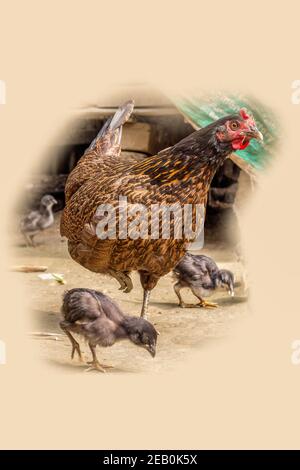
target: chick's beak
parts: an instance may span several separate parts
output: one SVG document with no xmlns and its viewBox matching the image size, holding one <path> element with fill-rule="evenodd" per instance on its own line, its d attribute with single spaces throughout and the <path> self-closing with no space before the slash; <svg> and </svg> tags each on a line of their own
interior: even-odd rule
<svg viewBox="0 0 300 470">
<path fill-rule="evenodd" d="M 233 285 L 230 285 L 228 292 L 228 294 L 232 297 L 234 297 L 235 293 L 234 294 L 234 289 Z"/>
<path fill-rule="evenodd" d="M 155 345 L 151 344 L 149 345 L 147 345 L 147 349 L 149 353 L 150 353 L 153 358 L 155 357 L 156 353 L 156 349 Z"/>
</svg>

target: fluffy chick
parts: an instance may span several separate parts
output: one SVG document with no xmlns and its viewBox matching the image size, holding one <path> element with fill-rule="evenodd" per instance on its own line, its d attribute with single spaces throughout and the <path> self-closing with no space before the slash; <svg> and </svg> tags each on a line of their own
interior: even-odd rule
<svg viewBox="0 0 300 470">
<path fill-rule="evenodd" d="M 49 195 L 44 195 L 41 200 L 39 210 L 32 211 L 21 219 L 20 224 L 20 230 L 24 237 L 28 246 L 35 246 L 34 240 L 34 236 L 41 231 L 46 229 L 53 225 L 54 221 L 54 217 L 52 208 L 57 202 L 53 196 Z"/>
<path fill-rule="evenodd" d="M 92 355 L 92 361 L 87 363 L 91 366 L 87 370 L 95 369 L 104 373 L 106 368 L 111 366 L 102 365 L 98 360 L 96 354 L 96 345 L 104 347 L 112 346 L 116 341 L 128 339 L 136 345 L 146 349 L 154 358 L 156 353 L 156 345 L 158 333 L 150 322 L 142 318 L 125 315 L 112 299 L 100 292 L 95 290 L 82 288 L 76 288 L 66 292 L 63 297 L 62 314 L 64 319 L 60 322 L 60 326 L 70 339 L 72 346 L 71 358 L 74 358 L 75 350 L 82 361 L 82 356 L 79 344 L 74 338 L 71 333 L 75 333 L 84 337 L 88 342 Z"/>
<path fill-rule="evenodd" d="M 232 272 L 224 269 L 220 270 L 212 258 L 204 255 L 194 255 L 190 253 L 187 253 L 176 266 L 173 272 L 174 273 L 174 277 L 177 281 L 174 286 L 174 290 L 179 300 L 179 307 L 201 307 L 212 308 L 217 307 L 217 304 L 205 301 L 202 297 L 208 297 L 219 287 L 227 288 L 230 295 L 234 297 L 234 277 Z M 188 287 L 199 300 L 199 304 L 185 304 L 180 294 L 180 290 L 185 287 Z"/>
</svg>

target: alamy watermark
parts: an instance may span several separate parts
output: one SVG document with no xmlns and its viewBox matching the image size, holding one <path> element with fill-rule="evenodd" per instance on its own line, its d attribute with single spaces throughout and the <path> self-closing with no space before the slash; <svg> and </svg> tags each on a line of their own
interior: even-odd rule
<svg viewBox="0 0 300 470">
<path fill-rule="evenodd" d="M 0 365 L 2 365 L 6 364 L 6 346 L 4 341 L 0 340 Z"/>
<path fill-rule="evenodd" d="M 4 80 L 0 80 L 0 105 L 2 105 L 6 104 L 6 84 Z M 6 346 L 4 341 L 0 340 L 0 365 L 2 365 L 6 364 Z"/>
<path fill-rule="evenodd" d="M 297 105 L 299 105 L 300 103 L 300 80 L 294 80 L 291 85 L 292 90 L 291 99 L 292 104 Z"/>
<path fill-rule="evenodd" d="M 162 240 L 174 239 L 181 240 L 179 239 L 195 240 L 199 243 L 204 242 L 204 226 L 205 208 L 203 204 L 182 204 L 177 203 L 171 204 L 154 204 L 146 205 L 138 203 L 128 203 L 127 196 L 120 196 L 116 205 L 107 203 L 99 205 L 94 217 L 94 221 L 96 224 L 96 234 L 99 239 L 117 239 L 124 240 L 129 239 L 134 240 L 141 239 Z"/>
<path fill-rule="evenodd" d="M 2 105 L 6 104 L 6 84 L 4 80 L 0 80 L 0 105 Z"/>
<path fill-rule="evenodd" d="M 300 365 L 300 340 L 294 340 L 291 345 L 292 350 L 291 357 L 291 363 L 294 365 Z"/>
<path fill-rule="evenodd" d="M 6 104 L 6 85 L 5 81 L 1 80 L 0 81 L 0 105 L 2 105 Z M 6 346 L 4 341 L 0 340 L 0 365 L 2 365 L 6 363 Z"/>
</svg>

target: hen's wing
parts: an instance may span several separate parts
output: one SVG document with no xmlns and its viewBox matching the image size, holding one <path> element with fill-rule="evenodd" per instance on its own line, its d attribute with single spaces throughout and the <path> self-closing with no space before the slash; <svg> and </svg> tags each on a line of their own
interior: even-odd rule
<svg viewBox="0 0 300 470">
<path fill-rule="evenodd" d="M 117 236 L 106 239 L 101 239 L 96 231 L 100 222 L 106 219 L 106 226 L 112 225 L 118 229 L 119 215 L 119 196 L 126 197 L 128 204 L 142 204 L 146 209 L 149 223 L 151 219 L 153 205 L 162 204 L 167 207 L 180 202 L 180 207 L 192 203 L 189 185 L 189 161 L 185 161 L 183 155 L 177 160 L 184 169 L 184 176 L 183 180 L 175 178 L 179 169 L 172 171 L 173 160 L 172 149 L 167 149 L 154 156 L 135 164 L 123 162 L 116 158 L 115 147 L 106 146 L 108 130 L 114 122 L 113 118 L 105 127 L 103 136 L 101 131 L 99 140 L 91 144 L 92 149 L 81 160 L 68 179 L 66 205 L 61 218 L 61 234 L 66 236 L 69 241 L 69 251 L 73 259 L 91 271 L 100 272 L 107 272 L 109 268 L 117 271 L 144 270 L 164 274 L 170 271 L 184 253 L 184 249 L 189 240 L 188 236 L 170 237 L 163 239 L 161 235 L 161 227 L 158 239 L 136 239 L 130 236 L 130 217 L 128 217 L 128 231 L 124 239 Z M 172 217 L 170 231 L 174 234 L 180 224 L 183 234 L 183 223 L 180 217 Z M 103 209 L 106 204 L 108 208 L 117 208 L 110 217 L 99 212 L 99 208 Z M 204 205 L 206 200 L 205 186 L 200 194 Z M 99 152 L 103 142 L 106 150 Z M 129 114 L 128 109 L 123 119 L 127 119 Z M 193 210 L 193 227 L 196 218 Z M 125 105 L 132 109 L 132 103 Z M 120 153 L 120 145 L 116 154 Z"/>
<path fill-rule="evenodd" d="M 161 203 L 170 204 L 178 202 L 175 194 L 168 196 L 167 200 L 163 201 L 164 195 L 151 182 L 148 176 L 144 175 L 121 174 L 99 181 L 94 177 L 85 183 L 73 196 L 64 210 L 61 223 L 62 231 L 67 237 L 69 241 L 69 251 L 72 258 L 91 271 L 100 272 L 107 272 L 108 267 L 118 271 L 143 270 L 149 270 L 151 264 L 151 271 L 165 274 L 173 268 L 179 258 L 183 255 L 186 242 L 183 238 L 178 240 L 170 238 L 161 240 L 161 226 L 159 239 L 144 239 L 140 237 L 137 239 L 130 235 L 131 231 L 131 217 L 127 218 L 127 233 L 123 239 L 112 234 L 111 238 L 101 239 L 97 230 L 103 218 L 105 226 L 110 226 L 119 230 L 118 218 L 119 195 L 127 197 L 128 206 L 132 204 L 142 204 L 146 209 L 150 226 L 152 205 Z M 116 208 L 107 219 L 103 212 L 106 203 L 110 208 Z M 102 209 L 102 215 L 97 209 Z M 180 220 L 176 219 L 176 226 Z M 174 224 L 171 223 L 171 231 Z"/>
</svg>

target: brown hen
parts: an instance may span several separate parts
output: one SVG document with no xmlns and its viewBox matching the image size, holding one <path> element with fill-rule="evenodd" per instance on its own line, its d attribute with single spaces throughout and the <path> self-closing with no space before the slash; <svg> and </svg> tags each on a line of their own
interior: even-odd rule
<svg viewBox="0 0 300 470">
<path fill-rule="evenodd" d="M 66 185 L 66 204 L 61 221 L 61 233 L 68 238 L 68 246 L 71 257 L 77 262 L 91 271 L 110 275 L 117 279 L 125 293 L 133 289 L 129 273 L 135 270 L 139 272 L 144 294 L 141 316 L 146 317 L 150 293 L 162 276 L 170 272 L 186 252 L 187 245 L 197 235 L 196 224 L 196 207 L 205 206 L 210 183 L 216 171 L 233 150 L 244 149 L 252 138 L 263 139 L 253 120 L 244 109 L 237 115 L 227 116 L 193 133 L 175 145 L 137 163 L 127 163 L 120 159 L 122 126 L 128 119 L 133 110 L 133 102 L 129 101 L 119 108 L 114 116 L 108 120 L 69 176 Z M 126 197 L 128 204 L 142 204 L 147 208 L 149 227 L 154 216 L 153 206 L 158 204 L 168 207 L 176 205 L 182 208 L 189 204 L 192 209 L 192 231 L 186 234 L 184 217 L 178 217 L 176 212 L 170 219 L 170 232 L 166 238 L 162 230 L 162 216 L 159 212 L 159 235 L 154 239 L 149 228 L 137 240 L 132 234 L 134 228 L 130 227 L 126 237 L 122 233 L 120 219 L 122 213 L 119 207 L 119 196 Z M 104 204 L 109 204 L 116 208 L 116 235 L 106 239 L 99 238 L 98 226 L 106 217 L 97 209 Z M 129 227 L 134 217 L 130 216 L 127 221 Z M 113 215 L 106 219 L 112 221 Z"/>
</svg>

